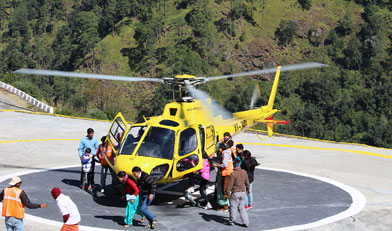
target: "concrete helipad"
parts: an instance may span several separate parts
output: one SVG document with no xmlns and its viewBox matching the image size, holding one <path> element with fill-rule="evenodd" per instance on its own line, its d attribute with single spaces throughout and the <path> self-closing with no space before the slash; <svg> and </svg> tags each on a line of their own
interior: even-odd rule
<svg viewBox="0 0 392 231">
<path fill-rule="evenodd" d="M 309 229 L 316 230 L 389 230 L 392 224 L 392 204 L 390 199 L 392 192 L 392 174 L 389 170 L 391 162 L 392 150 L 344 144 L 338 144 L 280 137 L 260 141 L 255 135 L 245 133 L 235 137 L 235 142 L 244 142 L 246 146 L 266 169 L 257 170 L 257 180 L 254 186 L 255 197 L 255 209 L 249 211 L 251 222 L 250 230 L 278 229 L 287 230 Z M 77 202 L 83 218 L 82 225 L 107 229 L 121 229 L 121 217 L 124 205 L 116 198 L 107 197 L 98 193 L 91 195 L 75 187 L 79 178 L 78 167 L 47 171 L 46 168 L 60 168 L 64 166 L 77 166 L 79 162 L 76 152 L 80 138 L 84 136 L 88 127 L 94 127 L 97 139 L 108 131 L 110 123 L 12 112 L 0 112 L 0 166 L 1 188 L 7 182 L 5 177 L 22 172 L 28 173 L 23 176 L 23 187 L 33 202 L 49 202 L 48 209 L 26 210 L 29 215 L 25 220 L 25 230 L 58 230 L 56 221 L 61 221 L 49 192 L 51 187 L 59 186 Z M 160 219 L 158 228 L 162 230 L 173 229 L 202 229 L 227 230 L 227 226 L 221 224 L 229 214 L 204 210 L 200 208 L 178 207 L 176 203 L 170 203 L 175 195 L 165 194 L 166 191 L 181 191 L 181 183 L 172 188 L 167 188 L 157 198 L 164 203 L 151 207 Z M 354 201 L 353 194 L 365 196 L 367 203 L 364 209 L 357 208 L 357 212 L 341 214 L 350 209 Z M 0 224 L 0 230 L 5 230 L 4 225 Z M 312 226 L 300 226 L 312 223 Z M 99 182 L 99 174 L 95 181 Z"/>
<path fill-rule="evenodd" d="M 341 214 L 353 205 L 353 198 L 345 189 L 321 180 L 306 176 L 298 175 L 291 173 L 273 170 L 257 169 L 255 173 L 256 179 L 254 186 L 254 208 L 249 212 L 251 225 L 248 230 L 263 230 L 309 224 L 330 217 L 338 215 L 337 219 L 342 219 Z M 40 198 L 40 200 L 49 201 L 49 209 L 31 210 L 29 214 L 50 220 L 61 221 L 55 204 L 48 190 L 55 186 L 61 188 L 64 194 L 69 195 L 79 207 L 82 219 L 81 225 L 95 228 L 114 229 L 122 229 L 125 204 L 110 188 L 103 194 L 94 190 L 90 193 L 80 190 L 79 186 L 80 166 L 76 167 L 69 167 L 32 173 L 21 176 L 24 183 L 23 187 L 31 198 Z M 188 185 L 186 181 L 174 184 L 169 187 L 165 186 L 165 190 L 160 190 L 150 210 L 160 219 L 158 228 L 163 229 L 183 230 L 188 224 L 194 224 L 186 229 L 198 231 L 201 226 L 205 230 L 225 230 L 229 228 L 223 224 L 227 221 L 227 213 L 193 207 L 180 197 Z M 355 198 L 355 205 L 363 204 L 362 198 Z M 10 180 L 8 179 L 0 183 L 0 187 L 4 188 Z M 134 229 L 143 229 L 136 221 Z M 96 174 L 96 183 L 100 178 L 99 174 Z M 108 186 L 110 182 L 109 177 L 107 181 Z M 239 227 L 232 228 L 230 230 L 235 230 Z M 242 224 L 239 219 L 237 224 Z M 96 170 L 99 172 L 100 166 Z"/>
</svg>

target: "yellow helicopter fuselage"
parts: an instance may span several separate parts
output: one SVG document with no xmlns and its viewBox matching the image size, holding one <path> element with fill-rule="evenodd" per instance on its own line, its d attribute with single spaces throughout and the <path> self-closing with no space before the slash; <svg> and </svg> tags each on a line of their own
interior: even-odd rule
<svg viewBox="0 0 392 231">
<path fill-rule="evenodd" d="M 279 110 L 273 108 L 280 72 L 278 68 L 270 96 L 268 105 L 256 109 L 233 113 L 230 118 L 226 118 L 221 114 L 214 114 L 210 113 L 215 110 L 210 100 L 206 102 L 193 99 L 187 99 L 177 102 L 173 102 L 166 105 L 162 115 L 147 118 L 143 123 L 136 123 L 129 126 L 120 112 L 115 119 L 109 132 L 108 137 L 110 143 L 116 155 L 114 167 L 116 172 L 124 171 L 131 175 L 133 167 L 137 166 L 155 178 L 158 183 L 168 183 L 177 181 L 187 176 L 188 174 L 201 169 L 203 165 L 202 160 L 202 153 L 205 152 L 209 155 L 215 153 L 217 143 L 223 141 L 223 133 L 228 132 L 233 136 L 246 129 L 251 127 L 260 122 L 264 122 Z"/>
</svg>

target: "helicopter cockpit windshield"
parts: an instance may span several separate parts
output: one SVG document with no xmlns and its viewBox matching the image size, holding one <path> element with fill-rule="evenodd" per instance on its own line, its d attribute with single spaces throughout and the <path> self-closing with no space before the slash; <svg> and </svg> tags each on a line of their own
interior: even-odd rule
<svg viewBox="0 0 392 231">
<path fill-rule="evenodd" d="M 140 146 L 137 151 L 138 156 L 156 157 L 154 158 L 173 159 L 175 136 L 175 132 L 169 129 L 158 127 L 150 127 L 150 128 L 144 138 L 145 139 L 140 140 L 143 135 L 145 131 L 146 127 L 132 127 L 128 134 L 126 138 L 123 146 L 119 154 L 125 154 L 132 155 L 138 143 L 142 142 Z"/>
</svg>

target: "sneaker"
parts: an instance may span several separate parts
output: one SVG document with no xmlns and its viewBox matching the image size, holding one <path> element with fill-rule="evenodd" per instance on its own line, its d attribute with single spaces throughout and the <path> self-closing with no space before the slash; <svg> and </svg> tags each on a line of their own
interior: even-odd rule
<svg viewBox="0 0 392 231">
<path fill-rule="evenodd" d="M 194 187 L 193 186 L 189 187 L 186 191 L 188 193 L 193 193 L 194 191 Z"/>
<path fill-rule="evenodd" d="M 234 222 L 228 221 L 226 224 L 230 226 L 234 226 L 235 225 Z"/>
<path fill-rule="evenodd" d="M 253 207 L 251 204 L 247 207 L 250 209 L 254 208 Z"/>
<path fill-rule="evenodd" d="M 83 185 L 82 185 L 79 187 L 83 190 L 85 190 L 85 186 Z"/>
<path fill-rule="evenodd" d="M 151 225 L 151 229 L 155 229 L 157 224 L 157 219 L 156 219 L 154 220 L 153 220 Z"/>
<path fill-rule="evenodd" d="M 88 187 L 88 190 L 92 190 L 92 186 L 90 184 Z"/>
<path fill-rule="evenodd" d="M 209 209 L 212 209 L 213 208 L 211 204 L 208 202 L 206 206 L 203 208 L 207 210 Z"/>
<path fill-rule="evenodd" d="M 250 207 L 251 206 L 245 206 L 245 210 L 248 210 Z"/>
</svg>

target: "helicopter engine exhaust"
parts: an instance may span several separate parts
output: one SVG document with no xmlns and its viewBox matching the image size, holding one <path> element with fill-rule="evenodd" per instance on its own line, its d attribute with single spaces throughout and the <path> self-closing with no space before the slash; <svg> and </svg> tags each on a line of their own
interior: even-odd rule
<svg viewBox="0 0 392 231">
<path fill-rule="evenodd" d="M 205 92 L 197 89 L 194 87 L 190 85 L 186 85 L 187 90 L 191 93 L 193 98 L 197 99 L 202 101 L 205 107 L 207 107 L 209 112 L 210 112 L 210 116 L 215 117 L 221 115 L 223 120 L 224 119 L 228 119 L 233 117 L 232 113 L 230 112 L 222 106 L 210 96 Z M 210 104 L 208 101 L 209 99 L 211 102 Z"/>
</svg>

